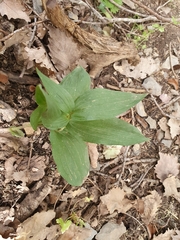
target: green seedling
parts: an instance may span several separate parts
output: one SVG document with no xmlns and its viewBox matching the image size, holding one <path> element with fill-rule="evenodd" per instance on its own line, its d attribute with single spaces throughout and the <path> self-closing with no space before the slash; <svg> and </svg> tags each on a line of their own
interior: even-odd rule
<svg viewBox="0 0 180 240">
<path fill-rule="evenodd" d="M 70 220 L 65 220 L 65 221 L 61 218 L 57 219 L 56 218 L 56 223 L 60 225 L 61 230 L 62 234 L 66 231 L 68 230 L 72 223 L 72 221 Z"/>
<path fill-rule="evenodd" d="M 91 81 L 87 72 L 82 67 L 78 67 L 66 76 L 60 84 L 57 84 L 43 74 L 38 69 L 37 72 L 42 82 L 42 86 L 40 83 L 36 88 L 35 95 L 36 102 L 38 106 L 31 115 L 30 122 L 34 130 L 36 130 L 38 126 L 43 126 L 50 130 L 50 140 L 52 148 L 52 154 L 58 170 L 62 177 L 70 184 L 74 186 L 80 186 L 88 175 L 89 169 L 89 157 L 86 142 L 109 145 L 123 145 L 125 146 L 143 142 L 148 140 L 135 127 L 120 119 L 115 117 L 126 111 L 135 105 L 144 98 L 147 94 L 137 94 L 115 91 L 104 89 L 90 89 Z"/>
<path fill-rule="evenodd" d="M 108 18 L 111 18 L 111 16 L 108 11 L 109 11 L 114 14 L 116 14 L 119 10 L 120 9 L 108 0 L 102 0 L 99 2 L 101 2 L 99 6 L 98 7 L 101 12 Z M 122 5 L 122 0 L 115 0 L 113 1 L 120 5 Z"/>
</svg>

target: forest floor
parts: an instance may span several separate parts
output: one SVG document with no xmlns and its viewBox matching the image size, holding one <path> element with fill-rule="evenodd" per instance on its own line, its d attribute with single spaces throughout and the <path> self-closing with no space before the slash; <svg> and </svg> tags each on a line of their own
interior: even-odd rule
<svg viewBox="0 0 180 240">
<path fill-rule="evenodd" d="M 98 32 L 98 36 L 107 36 L 127 44 L 127 49 L 122 47 L 123 56 L 113 58 L 110 52 L 103 53 L 83 53 L 73 43 L 72 36 L 61 34 L 61 31 L 53 26 L 53 19 L 49 20 L 39 5 L 31 5 L 31 1 L 16 1 L 2 0 L 0 4 L 0 239 L 63 240 L 89 240 L 93 239 L 126 240 L 168 239 L 176 240 L 180 239 L 180 175 L 179 171 L 180 151 L 180 51 L 180 1 L 138 1 L 143 5 L 135 4 L 135 0 L 125 1 L 118 10 L 108 7 L 99 9 L 100 1 L 59 1 L 60 5 L 70 19 L 87 32 Z M 35 87 L 39 82 L 35 69 L 37 67 L 48 76 L 59 81 L 77 65 L 81 65 L 91 74 L 92 88 L 106 88 L 111 90 L 137 93 L 149 93 L 143 100 L 120 117 L 138 128 L 149 141 L 131 146 L 110 146 L 98 145 L 92 150 L 96 156 L 96 168 L 91 167 L 89 174 L 80 187 L 74 187 L 68 184 L 59 174 L 53 159 L 49 139 L 49 131 L 42 127 L 35 131 L 28 125 L 31 113 L 37 106 L 34 99 Z M 134 42 L 133 52 L 137 50 L 140 57 L 140 63 L 132 67 L 126 60 L 136 58 L 136 53 L 126 50 L 132 46 L 129 42 Z M 8 128 L 22 126 L 24 136 L 18 137 L 10 135 Z M 50 2 L 49 8 L 56 6 L 55 0 Z M 55 220 L 61 218 L 63 222 L 59 225 Z M 39 17 L 33 12 L 32 8 L 38 13 Z M 108 19 L 104 14 L 110 14 Z M 149 17 L 148 21 L 143 19 Z"/>
</svg>

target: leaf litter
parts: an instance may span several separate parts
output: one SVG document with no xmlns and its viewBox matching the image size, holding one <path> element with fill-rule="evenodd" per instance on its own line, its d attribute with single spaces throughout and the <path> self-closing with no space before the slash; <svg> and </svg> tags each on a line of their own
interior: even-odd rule
<svg viewBox="0 0 180 240">
<path fill-rule="evenodd" d="M 131 149 L 127 152 L 120 146 L 109 146 L 103 147 L 94 145 L 90 147 L 89 152 L 93 167 L 97 167 L 97 163 L 103 165 L 105 160 L 107 170 L 103 173 L 96 174 L 96 169 L 92 171 L 93 177 L 85 182 L 83 187 L 78 189 L 67 187 L 59 178 L 59 174 L 55 172 L 53 164 L 48 157 L 33 155 L 30 159 L 30 164 L 27 170 L 29 156 L 24 156 L 25 149 L 24 145 L 28 145 L 30 140 L 17 139 L 12 137 L 1 137 L 0 142 L 2 150 L 1 154 L 4 164 L 1 168 L 5 177 L 2 186 L 6 186 L 3 192 L 3 200 L 6 204 L 6 199 L 20 198 L 14 208 L 2 210 L 4 216 L 0 221 L 4 228 L 13 231 L 7 224 L 15 219 L 21 222 L 16 228 L 18 235 L 15 239 L 71 239 L 90 240 L 96 235 L 97 240 L 104 239 L 104 234 L 110 239 L 128 239 L 129 227 L 135 221 L 136 225 L 136 232 L 131 231 L 142 240 L 145 235 L 138 233 L 139 221 L 145 224 L 150 236 L 154 239 L 179 239 L 179 232 L 172 223 L 172 229 L 168 230 L 161 225 L 157 218 L 162 209 L 166 199 L 175 199 L 179 204 L 180 200 L 179 186 L 180 188 L 178 155 L 176 150 L 180 133 L 179 114 L 179 103 L 169 104 L 179 92 L 177 81 L 169 81 L 172 77 L 170 71 L 171 67 L 169 63 L 170 58 L 161 66 L 162 74 L 165 68 L 168 76 L 167 84 L 157 78 L 160 67 L 160 58 L 141 57 L 143 65 L 132 66 L 124 59 L 133 60 L 137 63 L 139 58 L 133 45 L 129 44 L 123 46 L 117 41 L 112 38 L 103 37 L 93 31 L 86 31 L 67 19 L 66 14 L 61 14 L 61 27 L 59 20 L 53 18 L 57 12 L 61 13 L 60 8 L 53 4 L 47 6 L 47 12 L 51 21 L 57 28 L 44 25 L 49 34 L 47 48 L 34 44 L 32 48 L 29 44 L 32 33 L 31 27 L 14 30 L 4 37 L 0 49 L 0 53 L 6 53 L 14 44 L 19 45 L 26 65 L 29 70 L 37 66 L 43 69 L 49 69 L 50 74 L 58 72 L 61 76 L 59 80 L 77 65 L 82 65 L 89 70 L 92 77 L 97 76 L 113 62 L 119 62 L 114 64 L 115 71 L 110 78 L 117 83 L 116 88 L 120 90 L 116 80 L 118 72 L 124 75 L 123 82 L 125 89 L 135 89 L 144 87 L 154 95 L 159 101 L 159 96 L 167 111 L 172 117 L 160 115 L 159 110 L 152 113 L 156 107 L 148 104 L 149 99 L 140 106 L 140 110 L 136 109 L 127 119 L 134 122 L 140 116 L 139 126 L 140 130 L 145 131 L 141 123 L 147 117 L 152 133 L 156 133 L 158 123 L 158 128 L 162 129 L 162 138 L 156 142 L 163 152 L 155 150 L 154 145 L 146 149 L 143 156 L 158 159 L 158 152 L 160 157 L 155 167 L 156 176 L 152 176 L 152 168 L 148 174 L 146 164 L 153 166 L 151 162 L 144 163 L 142 157 L 133 155 Z M 68 231 L 61 235 L 59 226 L 52 223 L 60 213 L 66 219 L 68 209 L 72 209 L 89 221 L 96 231 L 87 227 L 82 228 L 73 224 Z M 16 1 L 15 8 L 9 8 L 9 0 L 2 0 L 0 4 L 0 14 L 8 18 L 21 19 L 29 23 L 31 11 L 27 11 L 21 1 Z M 135 182 L 139 187 L 132 193 L 120 187 L 114 187 L 114 183 L 119 179 L 119 172 L 115 169 L 122 169 L 121 178 L 130 186 Z M 142 79 L 152 76 L 155 71 L 151 87 L 139 84 L 137 88 L 134 79 Z M 43 142 L 43 133 L 36 137 L 32 133 L 28 138 L 32 136 L 34 144 L 32 151 Z M 73 19 L 80 20 L 77 8 L 85 12 L 86 6 L 76 5 L 76 9 L 72 8 Z M 48 210 L 48 200 L 55 193 L 52 204 L 58 204 L 57 211 Z M 165 148 L 163 141 L 175 141 L 174 150 L 169 147 Z M 126 216 L 134 214 L 134 208 L 139 213 L 127 223 Z M 172 55 L 172 67 L 179 64 L 178 58 Z M 153 223 L 158 229 L 163 229 L 162 233 L 150 230 Z M 13 106 L 19 115 L 19 106 L 14 102 Z M 166 91 L 167 87 L 175 88 L 177 92 Z M 46 174 L 53 175 L 54 186 L 51 179 L 47 178 Z M 135 9 L 134 4 L 128 1 L 130 8 Z M 138 154 L 142 154 L 143 145 L 141 145 Z M 106 86 L 100 81 L 98 87 Z M 47 165 L 51 167 L 52 171 L 46 169 Z M 38 36 L 43 40 L 44 33 Z M 118 68 L 119 63 L 122 59 L 122 66 Z M 3 125 L 8 119 L 2 119 Z M 108 174 L 112 170 L 116 174 Z M 165 189 L 159 189 L 162 184 Z M 116 162 L 111 160 L 116 157 Z M 96 209 L 99 208 L 99 216 Z M 12 190 L 11 185 L 16 187 Z M 14 194 L 12 198 L 11 190 Z M 48 155 L 48 146 L 46 150 Z M 172 220 L 168 218 L 167 222 Z M 158 192 L 153 189 L 157 188 Z M 39 214 L 36 209 L 40 210 Z"/>
</svg>

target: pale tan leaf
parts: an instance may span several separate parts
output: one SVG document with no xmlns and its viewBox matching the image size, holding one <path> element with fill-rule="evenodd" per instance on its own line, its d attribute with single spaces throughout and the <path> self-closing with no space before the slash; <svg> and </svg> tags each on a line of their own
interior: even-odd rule
<svg viewBox="0 0 180 240">
<path fill-rule="evenodd" d="M 179 201 L 180 203 L 180 192 L 177 191 L 177 187 L 176 180 L 175 176 L 170 176 L 163 181 L 164 188 L 165 186 L 165 191 L 164 195 L 168 197 L 168 196 L 172 196 L 178 200 L 176 201 Z"/>
<path fill-rule="evenodd" d="M 147 195 L 147 196 L 143 198 L 144 204 L 144 211 L 142 215 L 142 219 L 145 224 L 147 225 L 152 222 L 155 216 L 156 216 L 156 212 L 157 212 L 159 207 L 161 206 L 162 200 L 160 196 L 156 191 L 152 191 L 150 195 Z"/>
<path fill-rule="evenodd" d="M 2 0 L 4 1 L 0 2 L 0 13 L 3 17 L 5 14 L 8 18 L 9 19 L 13 18 L 14 19 L 23 19 L 27 22 L 30 22 L 30 19 L 26 11 L 26 9 L 24 5 L 23 6 L 23 1 L 19 0 Z"/>
<path fill-rule="evenodd" d="M 25 46 L 30 40 L 31 34 L 31 30 L 28 28 L 25 29 L 20 30 L 22 31 L 15 31 L 12 36 L 12 34 L 8 34 L 10 35 L 6 36 L 6 40 L 3 41 L 3 45 L 0 49 L 0 53 L 3 54 L 6 49 L 15 44 L 24 43 Z"/>
<path fill-rule="evenodd" d="M 126 192 L 123 190 L 119 188 L 114 188 L 110 190 L 108 194 L 105 195 L 100 197 L 101 200 L 104 205 L 106 205 L 107 208 L 110 213 L 113 213 L 116 209 L 118 212 L 125 213 L 127 211 L 132 207 L 135 202 L 136 201 L 132 201 L 126 198 Z"/>
<path fill-rule="evenodd" d="M 170 175 L 177 176 L 179 172 L 179 165 L 177 156 L 161 153 L 159 153 L 160 157 L 160 159 L 156 165 L 155 167 L 155 171 L 157 175 L 157 176 L 160 180 L 162 182 Z"/>
<path fill-rule="evenodd" d="M 77 44 L 74 40 L 72 36 L 68 33 L 60 30 L 60 29 L 52 27 L 50 27 L 49 30 L 49 36 L 50 34 L 49 40 L 49 44 L 48 46 L 50 50 L 50 55 L 54 64 L 59 71 L 68 69 L 69 68 L 80 58 L 81 54 Z"/>
<path fill-rule="evenodd" d="M 174 230 L 170 230 L 168 229 L 165 233 L 161 234 L 157 235 L 159 236 L 155 236 L 154 235 L 153 240 L 171 240 L 171 236 L 173 235 L 175 231 Z"/>
<path fill-rule="evenodd" d="M 88 147 L 89 157 L 90 157 L 91 167 L 93 168 L 97 168 L 97 163 L 99 155 L 99 153 L 97 149 L 97 144 L 93 143 L 87 143 Z"/>
<path fill-rule="evenodd" d="M 25 240 L 23 239 L 30 240 L 44 240 L 51 232 L 51 238 L 48 239 L 53 239 L 53 234 L 55 239 L 58 230 L 57 226 L 53 227 L 53 232 L 51 228 L 47 227 L 46 227 L 55 216 L 55 212 L 52 210 L 50 210 L 46 212 L 42 212 L 34 214 L 34 215 L 26 220 L 21 224 L 19 226 L 17 230 L 17 237 L 14 239 L 17 240 Z"/>
<path fill-rule="evenodd" d="M 121 145 L 107 145 L 103 147 L 103 153 L 105 157 L 105 159 L 111 159 L 117 157 L 120 153 L 120 151 L 122 147 Z"/>
<path fill-rule="evenodd" d="M 170 128 L 171 137 L 174 138 L 180 134 L 180 120 L 179 120 L 172 118 L 170 119 L 169 119 L 168 123 L 167 123 Z"/>
<path fill-rule="evenodd" d="M 176 235 L 174 236 L 172 236 L 172 240 L 180 240 L 180 231 L 178 230 L 174 231 L 176 232 Z"/>
<path fill-rule="evenodd" d="M 28 59 L 29 57 L 29 61 L 33 61 L 33 60 L 43 68 L 45 68 L 51 70 L 53 73 L 54 71 L 54 69 L 52 63 L 51 63 L 45 50 L 41 45 L 39 48 L 31 48 L 25 47 L 25 49 L 27 53 Z"/>
<path fill-rule="evenodd" d="M 159 121 L 158 124 L 160 127 L 165 133 L 165 139 L 171 139 L 170 131 L 168 126 L 167 125 L 167 118 L 166 117 L 162 117 Z"/>
</svg>

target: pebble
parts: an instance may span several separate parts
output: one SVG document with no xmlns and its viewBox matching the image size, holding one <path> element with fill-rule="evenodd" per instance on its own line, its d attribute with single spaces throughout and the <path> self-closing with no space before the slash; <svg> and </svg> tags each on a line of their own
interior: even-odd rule
<svg viewBox="0 0 180 240">
<path fill-rule="evenodd" d="M 145 79 L 142 85 L 143 85 L 144 88 L 153 95 L 158 96 L 162 95 L 161 94 L 162 86 L 158 83 L 156 81 L 153 77 L 149 77 Z"/>
</svg>

